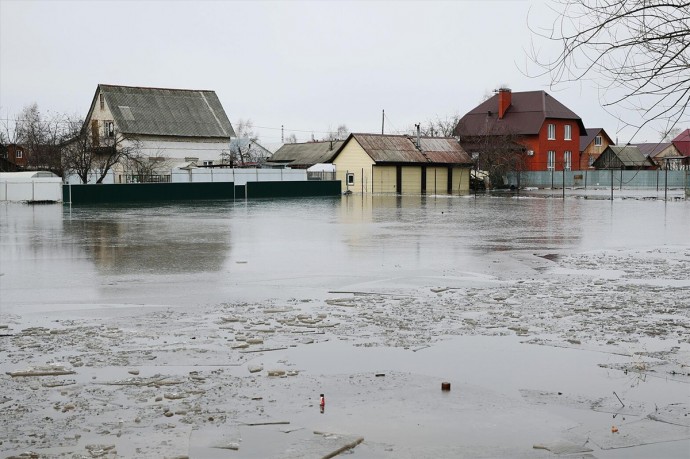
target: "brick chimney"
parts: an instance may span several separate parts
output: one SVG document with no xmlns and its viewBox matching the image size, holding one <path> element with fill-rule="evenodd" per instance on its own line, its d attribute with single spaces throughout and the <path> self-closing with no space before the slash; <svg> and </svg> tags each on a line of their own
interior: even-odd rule
<svg viewBox="0 0 690 459">
<path fill-rule="evenodd" d="M 506 88 L 500 88 L 498 91 L 498 118 L 501 119 L 504 117 L 505 113 L 511 104 L 512 93 L 510 89 Z"/>
</svg>

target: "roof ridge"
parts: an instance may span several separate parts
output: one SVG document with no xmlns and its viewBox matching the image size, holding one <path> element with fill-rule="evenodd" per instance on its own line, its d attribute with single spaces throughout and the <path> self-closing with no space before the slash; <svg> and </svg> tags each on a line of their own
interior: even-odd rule
<svg viewBox="0 0 690 459">
<path fill-rule="evenodd" d="M 120 85 L 116 85 L 103 83 L 99 83 L 98 87 L 107 87 L 122 88 L 137 89 L 162 90 L 175 91 L 198 92 L 215 92 L 214 90 L 206 89 L 197 89 L 175 88 L 152 87 L 140 86 Z"/>
</svg>

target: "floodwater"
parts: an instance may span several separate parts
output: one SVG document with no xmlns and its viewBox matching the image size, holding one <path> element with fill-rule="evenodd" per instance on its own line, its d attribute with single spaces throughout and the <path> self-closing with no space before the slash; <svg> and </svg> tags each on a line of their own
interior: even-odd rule
<svg viewBox="0 0 690 459">
<path fill-rule="evenodd" d="M 2 377 L 0 457 L 30 451 L 49 457 L 97 457 L 321 457 L 363 438 L 351 451 L 360 457 L 546 457 L 565 452 L 594 457 L 687 457 L 690 453 L 690 202 L 682 200 L 556 198 L 550 195 L 512 196 L 455 197 L 370 196 L 103 207 L 0 205 L 0 320 Z M 52 363 L 71 374 L 39 376 L 30 372 Z M 321 414 L 318 399 L 322 392 L 327 402 Z M 451 391 L 441 391 L 441 382 L 451 382 Z M 30 376 L 6 375 L 25 369 Z"/>
</svg>

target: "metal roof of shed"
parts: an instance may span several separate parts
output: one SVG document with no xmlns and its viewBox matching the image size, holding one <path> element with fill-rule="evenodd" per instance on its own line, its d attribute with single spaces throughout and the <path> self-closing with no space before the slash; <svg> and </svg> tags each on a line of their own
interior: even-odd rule
<svg viewBox="0 0 690 459">
<path fill-rule="evenodd" d="M 346 143 L 355 139 L 375 163 L 413 163 L 422 164 L 426 163 L 445 164 L 471 164 L 472 160 L 455 138 L 424 137 L 420 138 L 420 149 L 416 145 L 416 138 L 403 135 L 357 134 L 351 134 Z"/>
<path fill-rule="evenodd" d="M 285 144 L 276 151 L 267 161 L 270 162 L 286 164 L 289 166 L 311 166 L 315 164 L 330 162 L 336 152 L 345 141 L 339 140 L 333 141 L 325 141 L 301 143 L 295 143 Z"/>
</svg>

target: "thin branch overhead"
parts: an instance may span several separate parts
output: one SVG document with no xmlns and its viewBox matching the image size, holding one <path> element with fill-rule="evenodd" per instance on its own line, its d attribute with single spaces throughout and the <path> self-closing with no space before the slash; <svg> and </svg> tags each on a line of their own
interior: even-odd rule
<svg viewBox="0 0 690 459">
<path fill-rule="evenodd" d="M 603 92 L 602 106 L 610 108 L 615 106 L 638 113 L 640 121 L 622 120 L 627 125 L 640 129 L 652 121 L 665 123 L 667 130 L 687 121 L 690 89 L 690 1 L 633 0 L 553 0 L 551 9 L 558 15 L 549 28 L 531 26 L 536 41 L 557 42 L 560 52 L 554 57 L 545 59 L 533 42 L 530 58 L 540 68 L 539 75 L 549 74 L 553 86 L 567 84 L 584 80 L 593 81 Z"/>
</svg>

